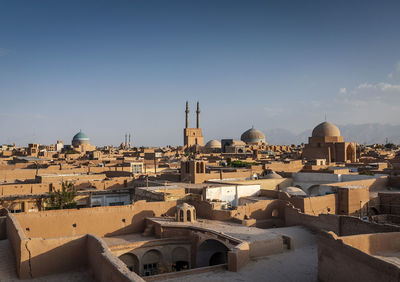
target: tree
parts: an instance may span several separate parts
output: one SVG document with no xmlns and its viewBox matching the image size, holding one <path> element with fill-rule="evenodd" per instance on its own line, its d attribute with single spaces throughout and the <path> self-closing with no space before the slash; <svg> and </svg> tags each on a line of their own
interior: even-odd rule
<svg viewBox="0 0 400 282">
<path fill-rule="evenodd" d="M 46 209 L 69 209 L 76 208 L 76 201 L 75 203 L 76 192 L 74 188 L 74 184 L 69 182 L 62 182 L 62 186 L 61 190 L 56 191 L 52 192 L 49 193 L 49 197 L 46 201 L 47 206 Z"/>
</svg>

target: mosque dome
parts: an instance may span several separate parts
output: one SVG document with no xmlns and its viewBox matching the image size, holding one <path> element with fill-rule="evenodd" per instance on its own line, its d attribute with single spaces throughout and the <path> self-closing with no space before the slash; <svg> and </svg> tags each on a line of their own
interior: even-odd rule
<svg viewBox="0 0 400 282">
<path fill-rule="evenodd" d="M 80 131 L 73 137 L 72 141 L 72 145 L 75 146 L 79 146 L 85 144 L 90 144 L 90 140 L 87 135 Z"/>
<path fill-rule="evenodd" d="M 324 122 L 322 123 L 321 123 L 314 128 L 312 132 L 312 137 L 320 137 L 333 136 L 337 137 L 342 136 L 338 127 L 332 123 L 328 122 Z"/>
<path fill-rule="evenodd" d="M 241 136 L 241 140 L 246 143 L 252 143 L 265 142 L 266 140 L 265 135 L 260 131 L 252 127 L 252 128 L 244 132 Z"/>
<path fill-rule="evenodd" d="M 217 140 L 210 140 L 205 146 L 206 148 L 213 149 L 221 149 L 221 146 L 222 148 L 221 142 L 220 142 Z"/>
</svg>

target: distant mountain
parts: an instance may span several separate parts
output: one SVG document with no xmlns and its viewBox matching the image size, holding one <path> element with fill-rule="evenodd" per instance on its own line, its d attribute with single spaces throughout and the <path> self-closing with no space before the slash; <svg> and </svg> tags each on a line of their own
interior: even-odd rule
<svg viewBox="0 0 400 282">
<path fill-rule="evenodd" d="M 386 137 L 390 143 L 400 144 L 400 125 L 376 124 L 362 124 L 358 125 L 350 124 L 348 125 L 338 125 L 339 128 L 346 141 L 356 142 L 362 144 L 386 143 Z M 311 135 L 312 129 L 306 130 L 299 134 L 295 134 L 288 130 L 279 128 L 267 130 L 265 131 L 267 142 L 271 144 L 294 144 L 307 143 L 308 139 Z"/>
</svg>

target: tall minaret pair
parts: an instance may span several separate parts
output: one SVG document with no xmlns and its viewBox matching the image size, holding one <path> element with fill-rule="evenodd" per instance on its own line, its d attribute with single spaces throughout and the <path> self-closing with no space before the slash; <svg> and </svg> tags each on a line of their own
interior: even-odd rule
<svg viewBox="0 0 400 282">
<path fill-rule="evenodd" d="M 197 108 L 196 113 L 197 117 L 196 122 L 196 128 L 189 128 L 189 104 L 187 100 L 186 102 L 185 119 L 184 140 L 184 146 L 191 147 L 189 146 L 197 145 L 204 146 L 204 138 L 203 138 L 200 126 L 200 109 L 199 102 L 197 102 Z"/>
<path fill-rule="evenodd" d="M 196 128 L 200 128 L 200 109 L 199 102 L 197 102 L 196 118 Z M 189 128 L 189 104 L 187 100 L 186 102 L 186 109 L 185 111 L 186 115 L 185 128 Z"/>
</svg>

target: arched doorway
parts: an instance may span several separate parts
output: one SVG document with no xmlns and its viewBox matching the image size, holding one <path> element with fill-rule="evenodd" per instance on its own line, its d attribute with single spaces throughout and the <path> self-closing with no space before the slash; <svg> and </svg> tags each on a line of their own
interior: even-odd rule
<svg viewBox="0 0 400 282">
<path fill-rule="evenodd" d="M 206 240 L 198 247 L 196 259 L 196 267 L 203 267 L 212 265 L 223 264 L 227 263 L 227 254 L 229 250 L 224 244 L 217 240 L 211 239 Z"/>
<path fill-rule="evenodd" d="M 176 271 L 186 270 L 190 268 L 189 259 L 189 254 L 188 250 L 182 247 L 176 247 L 172 252 L 172 263 L 173 261 L 172 268 L 175 272 Z"/>
<path fill-rule="evenodd" d="M 143 272 L 143 276 L 149 276 L 158 274 L 162 272 L 161 270 L 160 272 L 162 265 L 162 254 L 157 250 L 149 250 L 144 254 L 142 258 Z"/>
<path fill-rule="evenodd" d="M 355 151 L 351 145 L 349 145 L 346 150 L 346 160 L 351 161 L 351 162 L 355 161 Z"/>
<path fill-rule="evenodd" d="M 125 263 L 129 270 L 133 271 L 138 274 L 139 274 L 139 261 L 136 255 L 135 255 L 131 253 L 127 253 L 120 256 L 119 259 Z"/>
</svg>

